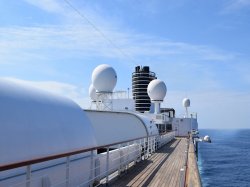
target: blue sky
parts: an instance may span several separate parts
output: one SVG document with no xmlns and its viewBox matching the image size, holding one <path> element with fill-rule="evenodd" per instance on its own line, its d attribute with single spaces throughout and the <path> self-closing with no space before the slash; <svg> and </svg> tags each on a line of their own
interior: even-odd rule
<svg viewBox="0 0 250 187">
<path fill-rule="evenodd" d="M 0 76 L 15 81 L 24 81 L 36 86 L 71 98 L 85 108 L 89 106 L 88 90 L 92 71 L 98 64 L 108 63 L 116 69 L 118 76 L 116 90 L 125 90 L 131 86 L 131 74 L 135 65 L 149 65 L 152 71 L 156 72 L 158 78 L 166 82 L 168 92 L 163 105 L 167 107 L 175 107 L 179 116 L 185 112 L 180 103 L 186 95 L 191 99 L 191 111 L 198 112 L 200 128 L 250 128 L 250 122 L 248 116 L 250 105 L 250 0 L 146 0 L 88 0 L 82 1 L 68 0 L 79 12 L 90 20 L 116 47 L 112 45 L 85 20 L 79 16 L 64 0 L 13 0 L 11 1 L 0 1 Z"/>
</svg>

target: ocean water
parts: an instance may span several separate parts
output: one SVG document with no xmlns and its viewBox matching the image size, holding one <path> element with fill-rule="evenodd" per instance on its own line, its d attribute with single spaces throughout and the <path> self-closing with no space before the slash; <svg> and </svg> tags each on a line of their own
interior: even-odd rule
<svg viewBox="0 0 250 187">
<path fill-rule="evenodd" d="M 203 187 L 245 187 L 250 186 L 250 129 L 234 130 L 209 130 L 201 129 L 200 132 L 200 136 L 208 135 L 212 138 L 212 143 L 205 143 L 203 142 L 199 143 L 198 152 L 198 164 L 202 180 Z"/>
</svg>

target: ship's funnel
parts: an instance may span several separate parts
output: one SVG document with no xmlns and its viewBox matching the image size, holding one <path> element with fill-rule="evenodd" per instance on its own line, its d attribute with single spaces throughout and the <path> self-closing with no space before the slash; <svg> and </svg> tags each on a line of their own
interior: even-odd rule
<svg viewBox="0 0 250 187">
<path fill-rule="evenodd" d="M 150 110 L 150 106 L 151 104 L 150 99 L 147 93 L 147 87 L 150 82 L 151 81 L 157 78 L 154 72 L 151 72 L 149 66 L 138 66 L 136 67 L 135 68 L 135 72 L 133 72 L 132 77 L 132 92 L 133 98 L 135 102 L 135 110 L 139 112 L 143 112 L 148 111 Z"/>
</svg>

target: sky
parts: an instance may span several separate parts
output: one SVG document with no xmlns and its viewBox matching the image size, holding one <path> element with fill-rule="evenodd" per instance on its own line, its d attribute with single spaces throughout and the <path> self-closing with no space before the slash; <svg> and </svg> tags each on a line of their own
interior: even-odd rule
<svg viewBox="0 0 250 187">
<path fill-rule="evenodd" d="M 131 87 L 131 75 L 136 65 L 150 66 L 151 71 L 155 72 L 158 78 L 165 82 L 168 90 L 163 106 L 175 108 L 178 117 L 183 116 L 182 98 L 187 97 L 191 99 L 191 106 L 189 111 L 198 113 L 199 128 L 250 128 L 249 112 L 250 102 L 250 0 L 127 0 L 12 0 L 10 1 L 0 1 L 0 77 L 18 82 L 24 82 L 42 89 L 71 98 L 84 108 L 88 108 L 90 104 L 88 89 L 91 82 L 91 75 L 94 68 L 101 64 L 109 64 L 117 71 L 118 79 L 115 90 L 126 90 Z"/>
</svg>

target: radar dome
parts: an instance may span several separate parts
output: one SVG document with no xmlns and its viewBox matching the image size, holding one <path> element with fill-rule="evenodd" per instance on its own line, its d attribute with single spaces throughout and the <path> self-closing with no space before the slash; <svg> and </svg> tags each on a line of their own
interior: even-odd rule
<svg viewBox="0 0 250 187">
<path fill-rule="evenodd" d="M 207 135 L 202 139 L 206 142 L 207 142 L 211 143 L 211 138 Z"/>
<path fill-rule="evenodd" d="M 184 98 L 183 101 L 183 106 L 186 107 L 190 107 L 190 99 L 186 98 Z"/>
<path fill-rule="evenodd" d="M 163 101 L 164 98 L 166 94 L 167 90 L 167 88 L 164 82 L 158 79 L 154 79 L 156 80 L 152 80 L 149 84 L 147 88 L 147 92 L 152 102 L 153 101 Z"/>
<path fill-rule="evenodd" d="M 97 66 L 92 73 L 92 83 L 95 88 L 97 92 L 112 92 L 116 84 L 117 80 L 117 75 L 114 69 L 110 66 L 106 64 L 102 64 L 102 65 Z"/>
<path fill-rule="evenodd" d="M 92 100 L 95 101 L 97 100 L 96 90 L 94 86 L 93 85 L 92 83 L 89 88 L 89 95 Z"/>
</svg>

